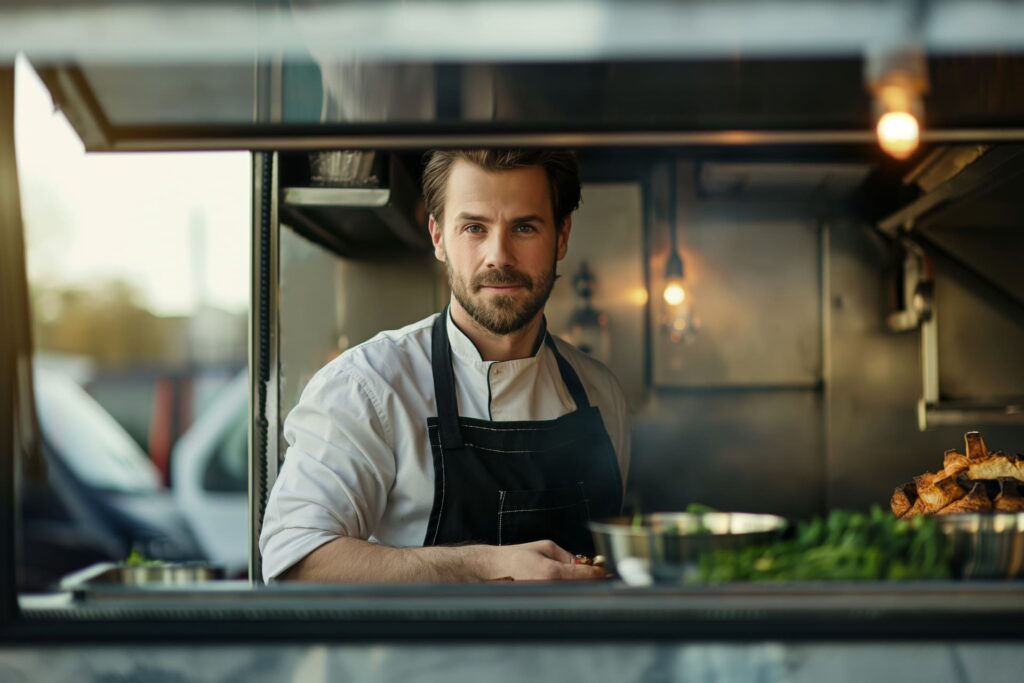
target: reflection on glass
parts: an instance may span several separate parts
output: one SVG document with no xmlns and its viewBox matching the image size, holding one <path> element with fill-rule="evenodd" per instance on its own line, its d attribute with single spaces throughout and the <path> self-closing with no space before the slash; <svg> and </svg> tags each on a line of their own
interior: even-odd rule
<svg viewBox="0 0 1024 683">
<path fill-rule="evenodd" d="M 151 492 L 159 488 L 159 475 L 143 451 L 108 413 L 80 387 L 66 377 L 52 371 L 36 370 L 34 379 L 40 425 L 44 438 L 53 449 L 61 455 L 62 461 L 76 476 L 88 485 L 97 489 L 133 493 Z"/>
<path fill-rule="evenodd" d="M 176 494 L 190 484 L 171 456 L 179 438 L 197 418 L 218 407 L 220 390 L 246 366 L 251 167 L 247 154 L 89 155 L 26 61 L 16 66 L 15 119 L 33 330 L 36 401 L 47 472 L 20 481 L 19 585 L 26 591 L 50 590 L 65 576 L 99 562 L 118 562 L 132 556 L 165 561 L 213 560 L 205 528 L 201 543 L 197 531 L 205 521 L 187 518 Z M 230 448 L 244 452 L 247 435 L 235 433 Z M 245 547 L 245 524 L 230 532 Z M 245 521 L 245 495 L 232 503 Z M 240 464 L 232 460 L 230 474 L 237 475 Z"/>
</svg>

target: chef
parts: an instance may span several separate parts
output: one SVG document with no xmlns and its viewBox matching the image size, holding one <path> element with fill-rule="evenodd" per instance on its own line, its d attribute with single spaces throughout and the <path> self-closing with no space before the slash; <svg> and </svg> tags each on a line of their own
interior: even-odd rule
<svg viewBox="0 0 1024 683">
<path fill-rule="evenodd" d="M 577 163 L 571 152 L 544 150 L 454 150 L 432 152 L 424 168 L 423 185 L 435 258 L 445 263 L 452 296 L 444 311 L 398 330 L 384 332 L 336 357 L 312 378 L 284 425 L 289 448 L 267 504 L 260 541 L 265 580 L 408 582 L 585 579 L 601 577 L 601 569 L 576 561 L 594 552 L 587 520 L 619 514 L 629 454 L 628 408 L 617 381 L 605 366 L 547 331 L 543 312 L 556 278 L 556 264 L 565 257 L 580 189 Z"/>
</svg>

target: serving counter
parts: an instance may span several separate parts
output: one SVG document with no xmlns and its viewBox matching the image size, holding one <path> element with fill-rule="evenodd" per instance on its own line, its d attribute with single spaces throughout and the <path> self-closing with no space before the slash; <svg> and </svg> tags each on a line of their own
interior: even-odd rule
<svg viewBox="0 0 1024 683">
<path fill-rule="evenodd" d="M 347 642 L 366 640 L 427 640 L 636 641 L 655 639 L 716 640 L 810 639 L 991 640 L 1018 638 L 1024 627 L 1024 590 L 1019 582 L 957 582 L 738 584 L 709 587 L 629 587 L 617 581 L 595 583 L 531 583 L 430 586 L 277 585 L 255 588 L 242 581 L 155 588 L 105 587 L 46 596 L 22 596 L 18 631 L 10 635 L 34 640 L 145 641 L 155 638 L 199 641 L 323 639 Z"/>
<path fill-rule="evenodd" d="M 105 590 L 89 594 L 22 597 L 22 622 L 0 655 L 0 680 L 30 680 L 30 672 L 45 670 L 53 683 L 121 680 L 246 681 L 406 680 L 456 682 L 466 680 L 755 680 L 788 681 L 900 680 L 965 681 L 1016 675 L 1024 666 L 1024 650 L 1016 640 L 1024 626 L 1024 593 L 1018 583 L 974 583 L 741 585 L 713 588 L 632 588 L 613 582 L 586 585 L 546 584 L 407 587 L 290 585 L 259 588 L 231 582 L 178 588 Z"/>
</svg>

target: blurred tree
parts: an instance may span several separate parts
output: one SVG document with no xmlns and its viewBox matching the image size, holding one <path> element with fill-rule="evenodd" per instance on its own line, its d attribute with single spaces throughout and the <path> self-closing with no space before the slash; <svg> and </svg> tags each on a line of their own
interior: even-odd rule
<svg viewBox="0 0 1024 683">
<path fill-rule="evenodd" d="M 178 365 L 184 361 L 186 353 L 182 343 L 185 318 L 162 318 L 148 311 L 140 291 L 130 283 L 119 279 L 100 281 L 89 287 L 74 287 L 35 282 L 31 291 L 36 349 L 55 352 L 84 355 L 94 359 L 99 366 L 109 368 L 140 364 Z"/>
</svg>

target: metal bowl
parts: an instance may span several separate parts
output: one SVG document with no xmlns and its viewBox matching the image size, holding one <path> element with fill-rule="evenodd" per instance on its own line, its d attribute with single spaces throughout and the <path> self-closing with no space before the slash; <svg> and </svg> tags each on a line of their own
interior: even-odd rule
<svg viewBox="0 0 1024 683">
<path fill-rule="evenodd" d="M 952 545 L 952 566 L 958 577 L 965 579 L 1003 579 L 1024 577 L 1024 513 L 997 513 L 975 513 L 951 515 L 939 518 L 939 525 Z"/>
<path fill-rule="evenodd" d="M 148 565 L 131 565 L 120 563 L 98 563 L 65 577 L 60 584 L 62 590 L 74 590 L 102 586 L 155 586 L 190 585 L 225 579 L 225 570 L 221 567 L 200 562 L 190 562 L 172 563 L 168 562 Z"/>
<path fill-rule="evenodd" d="M 699 557 L 708 551 L 740 548 L 774 541 L 786 526 L 786 519 L 773 515 L 723 512 L 698 514 L 686 513 L 656 513 L 635 518 L 620 517 L 590 522 L 589 526 L 594 538 L 597 553 L 605 557 L 607 566 L 630 585 L 649 585 L 655 582 L 680 583 L 696 574 Z"/>
</svg>

